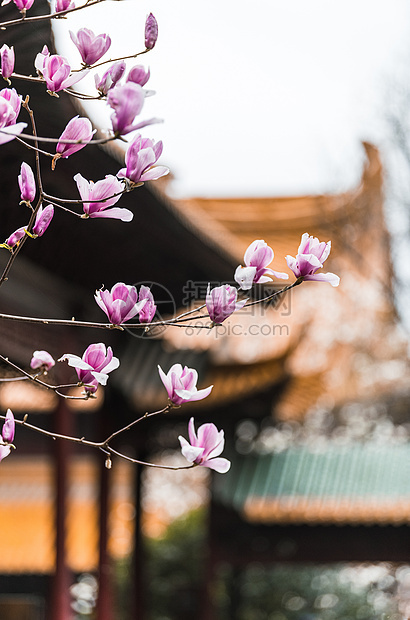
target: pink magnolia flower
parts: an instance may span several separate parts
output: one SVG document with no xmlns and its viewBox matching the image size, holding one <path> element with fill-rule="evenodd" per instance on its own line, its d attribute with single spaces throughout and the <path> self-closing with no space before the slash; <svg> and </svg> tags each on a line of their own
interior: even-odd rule
<svg viewBox="0 0 410 620">
<path fill-rule="evenodd" d="M 110 89 L 112 89 L 123 76 L 126 68 L 126 65 L 124 61 L 118 61 L 111 66 L 103 75 L 101 79 L 99 77 L 97 73 L 95 76 L 95 85 L 97 89 L 101 95 L 106 95 Z"/>
<path fill-rule="evenodd" d="M 21 202 L 29 204 L 34 200 L 36 193 L 36 184 L 33 172 L 30 166 L 24 161 L 21 165 L 21 169 L 20 174 L 18 177 L 18 182 L 21 194 Z"/>
<path fill-rule="evenodd" d="M 246 267 L 238 266 L 234 275 L 235 280 L 243 290 L 249 290 L 253 284 L 270 282 L 272 280 L 266 274 L 282 279 L 288 279 L 288 274 L 274 271 L 266 266 L 272 262 L 274 255 L 273 250 L 262 240 L 254 240 L 247 249 L 244 256 L 244 260 Z"/>
<path fill-rule="evenodd" d="M 15 423 L 14 416 L 11 410 L 9 408 L 6 413 L 6 418 L 2 430 L 2 435 L 3 441 L 10 443 L 13 441 L 15 433 Z"/>
<path fill-rule="evenodd" d="M 68 10 L 75 8 L 75 3 L 70 0 L 56 0 L 55 11 L 56 12 L 60 12 Z"/>
<path fill-rule="evenodd" d="M 142 88 L 146 84 L 149 79 L 150 75 L 150 70 L 145 71 L 144 67 L 141 65 L 137 65 L 130 70 L 126 79 L 127 82 L 130 81 L 140 85 Z"/>
<path fill-rule="evenodd" d="M 198 433 L 195 433 L 194 418 L 191 418 L 188 426 L 189 442 L 183 437 L 179 435 L 179 439 L 181 446 L 181 452 L 188 462 L 201 466 L 210 468 L 220 473 L 226 473 L 230 468 L 231 464 L 229 460 L 224 458 L 218 458 L 224 448 L 224 430 L 218 431 L 217 427 L 211 423 L 201 425 L 198 429 Z"/>
<path fill-rule="evenodd" d="M 47 372 L 55 365 L 55 361 L 51 355 L 47 351 L 43 350 L 38 350 L 33 352 L 33 355 L 30 363 L 30 367 L 35 370 L 43 367 Z"/>
<path fill-rule="evenodd" d="M 41 205 L 37 213 L 35 223 L 32 230 L 33 235 L 40 237 L 44 234 L 50 224 L 54 214 L 54 207 L 51 204 L 44 208 Z"/>
<path fill-rule="evenodd" d="M 146 18 L 145 27 L 145 43 L 146 49 L 151 49 L 155 46 L 158 36 L 158 24 L 156 19 L 151 12 Z"/>
<path fill-rule="evenodd" d="M 143 137 L 138 133 L 128 147 L 125 157 L 126 168 L 121 169 L 117 174 L 117 176 L 125 178 L 133 183 L 140 183 L 146 181 L 155 180 L 169 173 L 169 169 L 164 166 L 153 166 L 162 154 L 163 147 L 162 140 L 156 143 L 152 140 Z"/>
<path fill-rule="evenodd" d="M 7 101 L 10 105 L 13 111 L 13 114 L 10 119 L 10 124 L 15 123 L 20 112 L 22 101 L 22 97 L 18 94 L 14 88 L 10 89 L 11 88 L 5 88 L 0 91 L 0 97 Z"/>
<path fill-rule="evenodd" d="M 106 385 L 108 378 L 108 373 L 118 368 L 120 363 L 118 358 L 114 357 L 111 347 L 107 347 L 102 343 L 97 343 L 89 346 L 81 357 L 71 354 L 65 354 L 57 361 L 67 361 L 68 365 L 75 368 L 79 381 L 86 386 L 86 392 L 93 393 L 97 390 L 98 384 Z"/>
<path fill-rule="evenodd" d="M 107 97 L 107 103 L 115 110 L 111 117 L 112 127 L 116 135 L 124 135 L 132 131 L 137 130 L 148 125 L 159 122 L 159 119 L 154 118 L 134 124 L 135 117 L 141 112 L 146 94 L 140 85 L 133 82 L 126 82 L 126 84 L 121 86 L 117 86 L 109 91 Z"/>
<path fill-rule="evenodd" d="M 59 55 L 50 55 L 46 46 L 45 45 L 41 53 L 37 54 L 35 61 L 35 66 L 39 73 L 42 75 L 46 82 L 47 88 L 50 93 L 54 94 L 75 84 L 85 77 L 88 71 L 83 71 L 70 76 L 71 71 L 71 67 L 66 59 Z"/>
<path fill-rule="evenodd" d="M 13 0 L 15 5 L 16 5 L 20 12 L 24 13 L 27 11 L 26 10 L 30 9 L 34 2 L 34 0 Z M 3 1 L 0 6 L 3 6 L 10 3 L 11 0 L 3 0 Z"/>
<path fill-rule="evenodd" d="M 144 300 L 146 303 L 142 308 L 139 313 L 139 319 L 140 323 L 150 323 L 153 319 L 155 315 L 157 307 L 154 301 L 152 293 L 150 289 L 144 285 L 141 285 L 139 293 L 139 300 L 140 302 Z"/>
<path fill-rule="evenodd" d="M 1 73 L 4 79 L 10 83 L 9 79 L 12 74 L 14 70 L 15 58 L 14 47 L 10 47 L 4 44 L 0 49 L 1 69 Z"/>
<path fill-rule="evenodd" d="M 0 145 L 8 142 L 12 140 L 23 131 L 27 124 L 22 122 L 18 123 L 15 122 L 15 112 L 11 104 L 5 99 L 0 97 Z"/>
<path fill-rule="evenodd" d="M 71 39 L 78 49 L 83 61 L 87 65 L 91 65 L 98 61 L 108 50 L 111 45 L 111 40 L 108 34 L 95 35 L 90 29 L 82 28 L 76 34 L 70 31 L 70 35 Z"/>
<path fill-rule="evenodd" d="M 5 88 L 0 91 L 0 145 L 8 142 L 14 139 L 16 135 L 20 134 L 27 125 L 26 123 L 16 123 L 17 118 L 20 111 L 22 98 L 14 89 Z"/>
<path fill-rule="evenodd" d="M 9 408 L 6 413 L 5 420 L 2 430 L 1 436 L 0 451 L 0 461 L 10 454 L 11 446 L 6 444 L 10 444 L 13 442 L 15 433 L 15 423 L 14 416 L 11 410 Z"/>
<path fill-rule="evenodd" d="M 323 264 L 329 255 L 331 247 L 331 242 L 321 242 L 316 238 L 308 235 L 308 233 L 304 233 L 302 237 L 296 258 L 289 255 L 286 258 L 288 266 L 297 278 L 302 278 L 305 280 L 312 280 L 329 282 L 334 287 L 339 286 L 340 278 L 332 273 L 317 273 L 317 271 L 323 267 Z"/>
<path fill-rule="evenodd" d="M 174 364 L 170 369 L 166 375 L 159 365 L 158 367 L 159 375 L 167 391 L 169 399 L 174 405 L 181 405 L 182 403 L 201 400 L 208 396 L 214 386 L 212 386 L 198 391 L 196 385 L 198 378 L 197 370 L 184 367 L 180 364 Z"/>
<path fill-rule="evenodd" d="M 93 183 L 92 181 L 88 182 L 80 173 L 74 176 L 81 198 L 84 202 L 83 207 L 84 213 L 83 217 L 98 218 L 106 218 L 119 219 L 127 222 L 132 220 L 133 214 L 130 210 L 122 208 L 109 208 L 114 204 L 122 197 L 114 194 L 121 194 L 124 188 L 120 181 L 113 175 L 108 175 L 102 180 Z M 103 202 L 85 202 L 89 200 L 98 201 Z"/>
<path fill-rule="evenodd" d="M 26 232 L 26 231 L 25 227 L 20 227 L 20 228 L 13 232 L 5 242 L 4 244 L 7 248 L 11 249 L 25 236 Z"/>
<path fill-rule="evenodd" d="M 206 299 L 206 305 L 210 318 L 214 324 L 220 324 L 237 310 L 241 309 L 246 304 L 247 300 L 237 301 L 237 296 L 238 292 L 236 288 L 227 284 L 210 290 L 210 284 L 208 284 Z"/>
<path fill-rule="evenodd" d="M 139 313 L 146 303 L 146 299 L 142 299 L 138 302 L 138 294 L 136 288 L 122 283 L 117 283 L 112 287 L 111 291 L 105 290 L 96 290 L 95 299 L 97 303 L 109 319 L 111 324 L 115 325 L 119 325 L 129 320 Z"/>
<path fill-rule="evenodd" d="M 56 150 L 58 155 L 65 158 L 69 156 L 85 147 L 92 138 L 93 134 L 92 126 L 90 120 L 87 118 L 76 116 L 70 120 L 59 139 Z M 71 140 L 82 141 L 78 144 L 68 144 L 64 143 L 64 140 Z"/>
</svg>

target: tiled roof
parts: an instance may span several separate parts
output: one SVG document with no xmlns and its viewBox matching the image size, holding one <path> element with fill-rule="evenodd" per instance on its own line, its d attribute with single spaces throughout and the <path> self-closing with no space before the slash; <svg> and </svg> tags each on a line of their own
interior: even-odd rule
<svg viewBox="0 0 410 620">
<path fill-rule="evenodd" d="M 215 478 L 214 489 L 216 500 L 241 512 L 246 520 L 257 523 L 334 524 L 367 525 L 410 524 L 410 448 L 409 444 L 385 445 L 358 442 L 345 445 L 329 444 L 317 449 L 305 446 L 289 448 L 280 453 L 239 456 L 234 456 L 231 469 L 227 475 Z"/>
</svg>

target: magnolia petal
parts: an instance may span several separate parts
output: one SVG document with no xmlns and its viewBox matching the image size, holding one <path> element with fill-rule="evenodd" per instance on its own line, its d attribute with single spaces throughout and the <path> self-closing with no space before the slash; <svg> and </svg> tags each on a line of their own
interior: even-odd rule
<svg viewBox="0 0 410 620">
<path fill-rule="evenodd" d="M 24 130 L 27 126 L 27 124 L 23 122 L 20 122 L 13 125 L 6 127 L 0 128 L 0 145 L 11 141 Z"/>
<path fill-rule="evenodd" d="M 193 402 L 204 399 L 212 392 L 213 385 L 201 390 L 190 391 L 183 389 L 174 389 L 175 394 L 185 402 Z"/>
<path fill-rule="evenodd" d="M 257 268 L 255 267 L 246 267 L 238 266 L 235 272 L 234 277 L 235 280 L 242 290 L 247 290 L 251 289 L 253 284 L 254 278 L 256 274 Z"/>
<path fill-rule="evenodd" d="M 304 280 L 321 281 L 330 283 L 333 287 L 337 287 L 339 285 L 340 281 L 340 277 L 333 273 L 329 272 L 327 273 L 318 273 L 310 275 L 304 276 Z"/>
<path fill-rule="evenodd" d="M 89 72 L 89 70 L 84 70 L 79 73 L 74 74 L 67 78 L 61 85 L 61 89 L 65 89 L 70 87 L 72 86 L 84 78 Z"/>
<path fill-rule="evenodd" d="M 99 383 L 104 386 L 105 386 L 109 377 L 108 378 L 108 374 L 102 373 L 103 372 L 92 371 L 91 374 L 97 381 Z"/>
<path fill-rule="evenodd" d="M 181 450 L 182 454 L 189 462 L 193 463 L 199 457 L 203 454 L 204 450 L 203 448 L 190 445 L 186 439 L 179 435 L 179 439 L 181 446 Z"/>
<path fill-rule="evenodd" d="M 95 218 L 118 219 L 125 222 L 129 222 L 133 219 L 134 215 L 130 210 L 123 208 L 119 208 L 115 207 L 101 211 L 95 212 L 89 214 L 89 218 Z"/>
<path fill-rule="evenodd" d="M 172 388 L 172 384 L 169 372 L 167 376 L 159 365 L 158 366 L 158 370 L 162 383 L 163 381 L 164 387 L 165 387 L 169 397 L 171 397 L 173 389 Z"/>
<path fill-rule="evenodd" d="M 220 443 L 224 436 L 223 431 L 221 436 L 217 428 L 214 424 L 210 423 L 202 424 L 198 429 L 198 445 L 203 446 L 208 456 L 212 450 L 216 448 Z"/>
<path fill-rule="evenodd" d="M 63 361 L 67 361 L 68 365 L 71 367 L 77 368 L 83 370 L 89 370 L 89 371 L 93 370 L 93 367 L 89 364 L 82 360 L 80 357 L 73 354 L 65 354 L 58 360 L 59 362 Z"/>
<path fill-rule="evenodd" d="M 201 463 L 202 466 L 207 467 L 220 473 L 224 473 L 228 472 L 231 466 L 231 462 L 227 459 L 223 458 L 215 458 L 208 460 Z"/>
<path fill-rule="evenodd" d="M 274 271 L 275 270 L 271 270 L 273 276 L 279 279 L 289 279 L 289 275 L 287 273 Z"/>
<path fill-rule="evenodd" d="M 4 445 L 0 445 L 0 462 L 10 454 L 11 448 L 10 446 Z"/>
<path fill-rule="evenodd" d="M 168 174 L 170 170 L 167 167 L 163 166 L 156 166 L 151 168 L 142 174 L 140 178 L 142 182 L 143 181 L 157 180 L 159 178 Z"/>
<path fill-rule="evenodd" d="M 113 356 L 111 360 L 103 369 L 105 373 L 107 373 L 111 372 L 119 367 L 120 363 L 120 361 L 117 357 Z M 110 351 L 110 346 L 109 349 Z"/>
<path fill-rule="evenodd" d="M 147 299 L 142 299 L 142 300 L 136 303 L 130 310 L 123 319 L 123 323 L 129 320 L 134 317 L 142 310 L 145 305 L 147 301 Z"/>
<path fill-rule="evenodd" d="M 134 125 L 128 126 L 124 132 L 121 133 L 125 134 L 123 133 L 129 133 L 136 130 L 140 129 L 153 124 L 158 124 L 163 123 L 163 119 L 162 119 L 154 117 L 153 118 L 142 121 L 141 122 Z"/>
<path fill-rule="evenodd" d="M 192 445 L 196 446 L 198 442 L 198 440 L 195 429 L 194 419 L 192 416 L 191 418 L 188 425 L 188 431 L 189 437 L 191 444 Z"/>
</svg>

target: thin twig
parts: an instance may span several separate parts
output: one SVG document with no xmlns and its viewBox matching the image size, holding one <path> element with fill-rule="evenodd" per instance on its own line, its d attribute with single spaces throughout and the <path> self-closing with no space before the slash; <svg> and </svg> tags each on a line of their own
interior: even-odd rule
<svg viewBox="0 0 410 620">
<path fill-rule="evenodd" d="M 4 29 L 7 27 L 16 25 L 24 23 L 29 23 L 41 21 L 46 20 L 62 18 L 68 14 L 100 3 L 105 0 L 91 0 L 83 5 L 69 9 L 59 12 L 37 16 L 29 17 L 24 17 L 6 22 L 0 22 L 0 29 Z"/>
</svg>

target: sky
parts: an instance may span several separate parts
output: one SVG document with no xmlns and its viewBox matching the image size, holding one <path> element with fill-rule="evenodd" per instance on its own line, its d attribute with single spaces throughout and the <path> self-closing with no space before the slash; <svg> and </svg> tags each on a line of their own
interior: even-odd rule
<svg viewBox="0 0 410 620">
<path fill-rule="evenodd" d="M 208 0 L 204 2 L 188 0 L 124 0 L 110 1 L 74 14 L 55 25 L 58 50 L 76 67 L 81 60 L 70 38 L 62 32 L 88 26 L 96 33 L 109 32 L 113 45 L 103 60 L 142 51 L 145 16 L 152 10 L 159 24 L 159 39 L 153 51 L 127 65 L 143 64 L 150 67 L 152 77 L 146 86 L 156 91 L 156 95 L 147 99 L 141 117 L 159 116 L 165 123 L 142 130 L 143 136 L 164 141 L 164 152 L 160 162 L 170 167 L 174 178 L 169 189 L 175 197 L 204 196 L 270 196 L 343 191 L 359 181 L 364 153 L 359 142 L 364 139 L 378 144 L 383 142 L 383 111 L 392 83 L 405 74 L 403 67 L 410 66 L 410 3 L 406 0 L 292 0 Z M 100 125 L 109 127 L 109 108 L 99 101 L 89 112 Z"/>
</svg>

